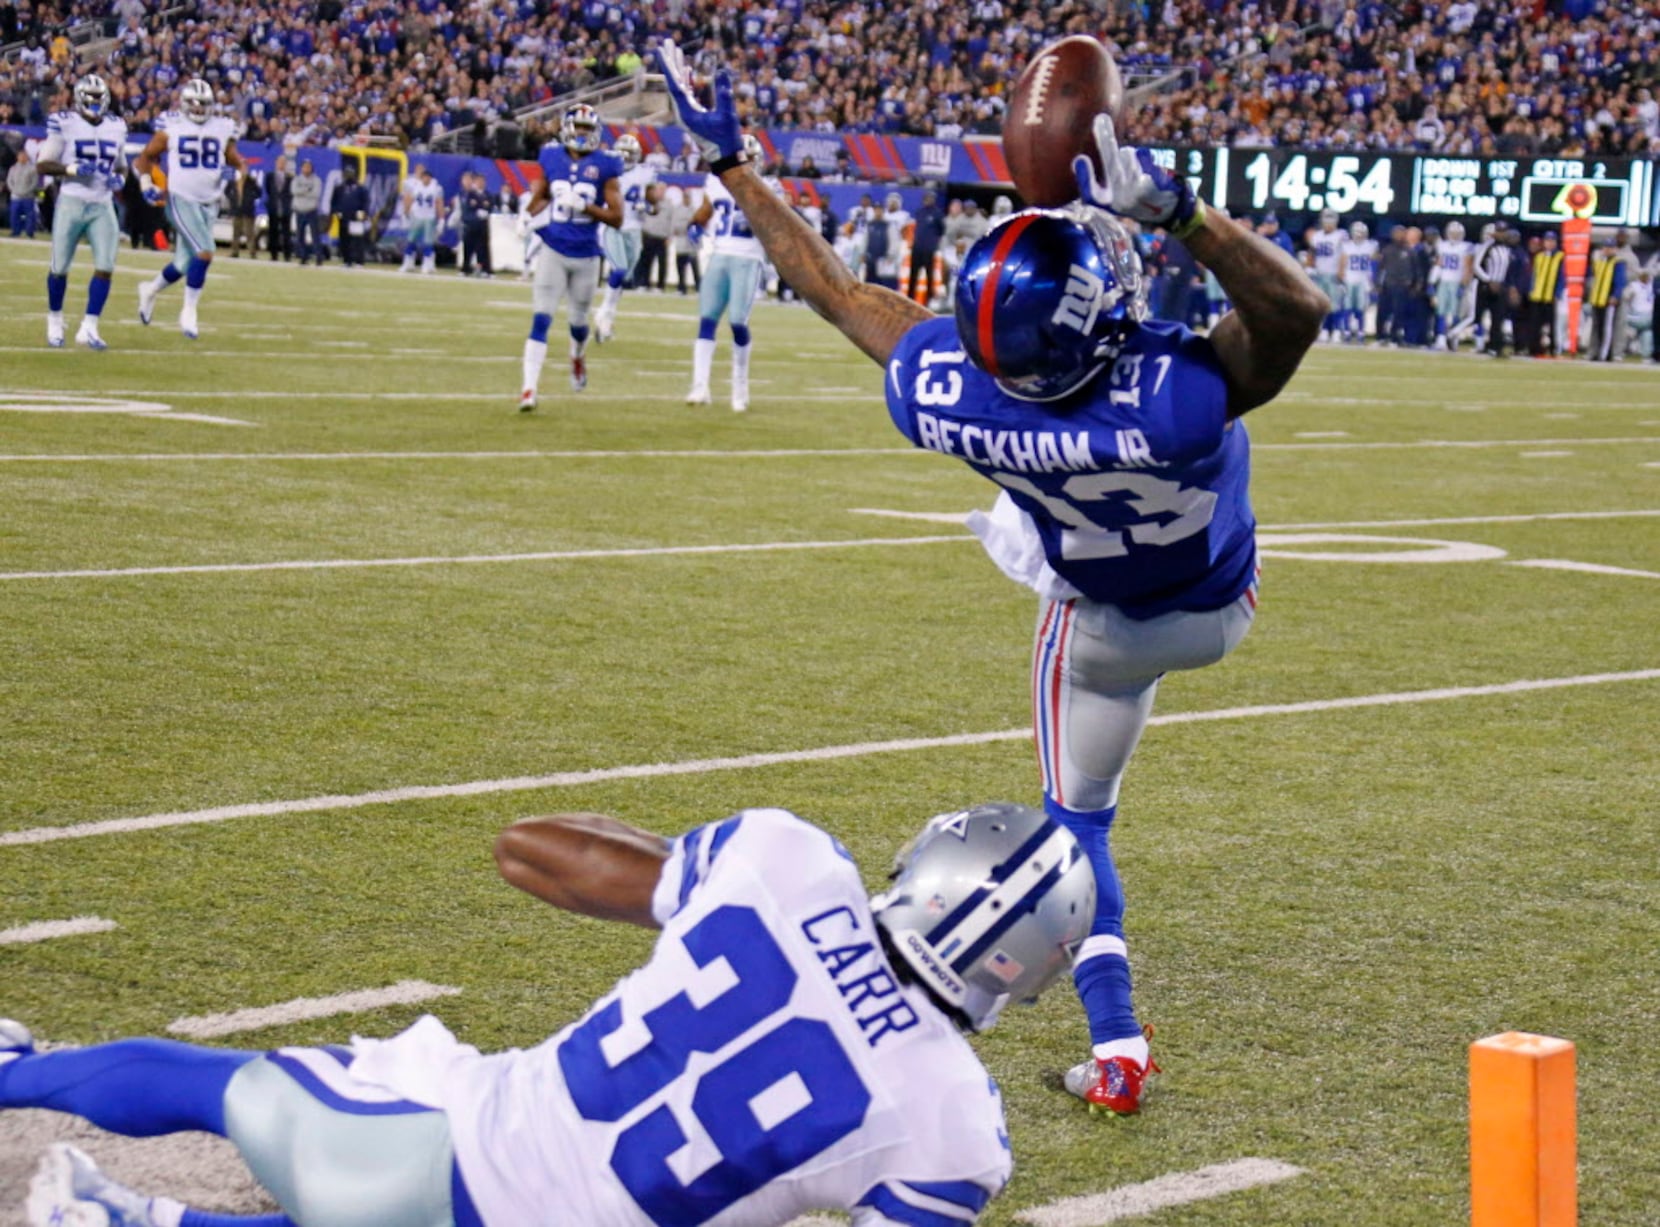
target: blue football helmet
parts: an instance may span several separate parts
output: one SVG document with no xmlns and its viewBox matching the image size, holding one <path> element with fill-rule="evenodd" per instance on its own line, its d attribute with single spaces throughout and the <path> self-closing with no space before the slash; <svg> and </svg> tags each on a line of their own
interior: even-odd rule
<svg viewBox="0 0 1660 1227">
<path fill-rule="evenodd" d="M 1113 357 L 1146 313 L 1140 261 L 1128 232 L 1109 214 L 1082 205 L 1059 209 L 1027 209 L 1001 221 L 967 251 L 959 274 L 956 301 L 957 332 L 972 362 L 993 376 L 1007 393 L 1023 400 L 1046 402 L 1066 398 L 1089 382 Z"/>
<path fill-rule="evenodd" d="M 593 152 L 601 147 L 601 134 L 598 113 L 590 104 L 575 104 L 565 111 L 561 125 L 561 142 L 569 154 L 578 156 Z"/>
</svg>

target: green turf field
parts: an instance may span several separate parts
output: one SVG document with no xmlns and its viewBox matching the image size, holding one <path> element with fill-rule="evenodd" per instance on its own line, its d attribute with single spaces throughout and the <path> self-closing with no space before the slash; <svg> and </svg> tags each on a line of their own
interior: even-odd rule
<svg viewBox="0 0 1660 1227">
<path fill-rule="evenodd" d="M 1031 745 L 1017 738 L 810 761 L 795 751 L 1024 729 L 1033 598 L 1000 576 L 958 524 L 854 512 L 961 513 L 991 504 L 993 488 L 956 462 L 910 450 L 887 421 L 880 372 L 803 308 L 758 308 L 751 411 L 726 410 L 726 336 L 717 359 L 714 408 L 686 408 L 693 306 L 674 295 L 625 297 L 614 343 L 591 351 L 589 392 L 569 395 L 556 335 L 536 415 L 515 413 L 527 287 L 217 261 L 201 306 L 202 339 L 177 334 L 175 288 L 148 330 L 135 322 L 135 279 L 159 263 L 124 251 L 99 353 L 44 347 L 45 242 L 0 246 L 0 929 L 91 914 L 117 930 L 0 948 L 0 1010 L 68 1043 L 163 1031 L 172 1020 L 419 980 L 463 990 L 430 1006 L 466 1040 L 489 1049 L 541 1040 L 645 954 L 647 936 L 547 912 L 497 881 L 488 852 L 499 827 L 531 813 L 592 808 L 668 833 L 750 805 L 784 805 L 829 828 L 874 872 L 926 815 L 984 798 L 1037 799 Z M 1581 1221 L 1589 1226 L 1660 1223 L 1660 679 L 1617 676 L 1660 669 L 1660 369 L 1319 349 L 1283 400 L 1252 415 L 1256 507 L 1269 549 L 1257 628 L 1223 666 L 1166 680 L 1160 715 L 1574 678 L 1583 684 L 1158 725 L 1127 776 L 1117 837 L 1140 993 L 1166 1073 L 1139 1119 L 1104 1122 L 1057 1089 L 1088 1041 L 1070 994 L 1016 1013 L 978 1045 L 1006 1095 L 1018 1170 L 988 1222 L 1055 1200 L 1251 1156 L 1296 1164 L 1303 1176 L 1142 1219 L 1157 1224 L 1451 1225 L 1466 1217 L 1465 1045 L 1507 1028 L 1563 1035 L 1579 1044 Z M 232 1035 L 219 1042 L 258 1047 L 391 1033 L 429 1007 L 413 1005 Z M 7 846 L 7 833 L 265 803 L 277 813 Z M 441 787 L 652 764 L 693 769 L 458 794 Z M 281 803 L 416 787 L 438 794 L 298 811 Z M 25 1157 L 0 1154 L 0 1202 L 16 1205 Z M 1359 561 L 1294 555 L 1431 551 L 1440 561 Z M 698 770 L 699 761 L 770 753 L 784 762 Z M 84 303 L 85 251 L 69 290 L 70 335 Z M 1615 570 L 1522 567 L 1543 559 Z"/>
</svg>

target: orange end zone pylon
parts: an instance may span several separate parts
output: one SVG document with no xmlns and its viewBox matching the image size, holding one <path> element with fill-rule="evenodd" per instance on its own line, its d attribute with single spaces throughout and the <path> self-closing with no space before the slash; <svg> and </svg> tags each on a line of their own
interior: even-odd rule
<svg viewBox="0 0 1660 1227">
<path fill-rule="evenodd" d="M 1577 1227 L 1575 1048 L 1568 1040 L 1511 1031 L 1477 1041 L 1470 1046 L 1470 1150 L 1472 1227 Z"/>
</svg>

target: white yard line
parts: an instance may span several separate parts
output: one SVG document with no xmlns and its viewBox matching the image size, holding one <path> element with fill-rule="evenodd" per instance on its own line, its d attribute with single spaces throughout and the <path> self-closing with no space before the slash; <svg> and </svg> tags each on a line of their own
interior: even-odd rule
<svg viewBox="0 0 1660 1227">
<path fill-rule="evenodd" d="M 1068 1198 L 1020 1212 L 1015 1220 L 1039 1227 L 1097 1227 L 1153 1213 L 1161 1209 L 1206 1200 L 1290 1179 L 1304 1173 L 1302 1169 L 1276 1160 L 1249 1158 L 1184 1172 L 1168 1174 L 1146 1182 L 1124 1186 L 1102 1193 Z"/>
<path fill-rule="evenodd" d="M 470 565 L 549 561 L 775 552 L 964 543 L 975 539 L 965 535 L 923 537 L 854 539 L 848 540 L 628 548 L 487 555 L 414 557 L 371 559 L 300 560 L 269 562 L 0 573 L 0 582 L 296 570 L 325 570 L 446 565 Z"/>
<path fill-rule="evenodd" d="M 927 738 L 910 738 L 716 758 L 642 764 L 435 785 L 417 785 L 361 793 L 244 804 L 0 833 L 0 848 L 258 817 L 345 810 L 392 803 L 553 789 L 622 780 L 687 775 L 863 757 L 878 754 L 964 747 L 1032 738 L 1030 727 Z M 1151 717 L 1151 726 L 1175 725 L 1421 703 L 1660 679 L 1660 668 L 1642 670 L 1514 681 L 1505 683 L 1332 698 L 1289 703 L 1172 713 Z"/>
<path fill-rule="evenodd" d="M 1521 458 L 1559 458 L 1572 456 L 1573 452 L 1565 450 L 1545 450 L 1541 451 L 1525 451 L 1520 453 Z"/>
<path fill-rule="evenodd" d="M 195 1017 L 180 1017 L 167 1026 L 168 1033 L 199 1039 L 209 1038 L 352 1013 L 359 1013 L 394 1005 L 413 1004 L 460 993 L 462 989 L 415 980 L 406 980 L 385 988 L 356 991 L 322 998 L 300 998 L 279 1004 Z"/>
<path fill-rule="evenodd" d="M 1311 530 L 1517 523 L 1562 520 L 1585 520 L 1660 517 L 1660 509 L 1539 513 L 1506 515 L 1298 523 L 1259 525 L 1259 530 L 1266 533 Z M 852 508 L 849 513 L 882 517 L 944 523 L 962 523 L 969 513 L 914 512 L 891 509 Z"/>
<path fill-rule="evenodd" d="M 618 459 L 758 459 L 825 457 L 921 456 L 929 453 L 908 448 L 817 448 L 731 449 L 563 450 L 435 451 L 283 452 L 217 452 L 29 454 L 0 454 L 0 463 L 62 462 L 254 461 L 455 460 L 552 459 L 563 460 Z"/>
<path fill-rule="evenodd" d="M 1507 565 L 1544 569 L 1578 572 L 1594 574 L 1660 579 L 1660 572 L 1624 568 L 1610 565 L 1552 559 L 1533 559 L 1531 560 L 1513 560 Z"/>
<path fill-rule="evenodd" d="M 1416 449 L 1476 449 L 1542 447 L 1565 445 L 1585 446 L 1598 445 L 1625 445 L 1651 443 L 1660 444 L 1660 435 L 1632 437 L 1604 438 L 1567 438 L 1475 440 L 1357 441 L 1343 441 L 1296 443 L 1253 443 L 1252 452 L 1273 451 L 1395 450 Z"/>
<path fill-rule="evenodd" d="M 65 920 L 37 922 L 0 930 L 0 945 L 30 944 L 65 937 L 107 932 L 118 927 L 114 921 L 92 916 L 82 916 Z"/>
</svg>

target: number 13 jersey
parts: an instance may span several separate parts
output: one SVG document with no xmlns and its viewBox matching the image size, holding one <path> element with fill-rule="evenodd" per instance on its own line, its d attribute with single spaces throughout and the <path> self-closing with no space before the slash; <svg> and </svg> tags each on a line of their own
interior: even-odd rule
<svg viewBox="0 0 1660 1227">
<path fill-rule="evenodd" d="M 917 987 L 899 984 L 882 952 L 859 872 L 834 838 L 782 810 L 749 810 L 678 839 L 655 892 L 652 910 L 664 927 L 649 962 L 622 981 L 582 1019 L 536 1049 L 462 1062 L 445 1097 L 460 1169 L 479 1212 L 490 1227 L 543 1223 L 609 1227 L 781 1224 L 811 1209 L 851 1210 L 856 1224 L 971 1222 L 1009 1177 L 1011 1161 L 998 1091 L 965 1040 Z"/>
<path fill-rule="evenodd" d="M 916 446 L 959 458 L 1004 488 L 992 513 L 972 515 L 968 523 L 1002 571 L 1050 599 L 1088 598 L 1144 620 L 1175 611 L 1206 611 L 1230 605 L 1248 589 L 1255 572 L 1255 522 L 1248 496 L 1250 452 L 1244 423 L 1229 418 L 1227 381 L 1211 343 L 1176 323 L 1142 323 L 1093 381 L 1064 400 L 1042 403 L 1014 398 L 967 358 L 952 318 L 944 317 L 915 325 L 900 341 L 888 366 L 887 399 L 892 421 Z"/>
</svg>

